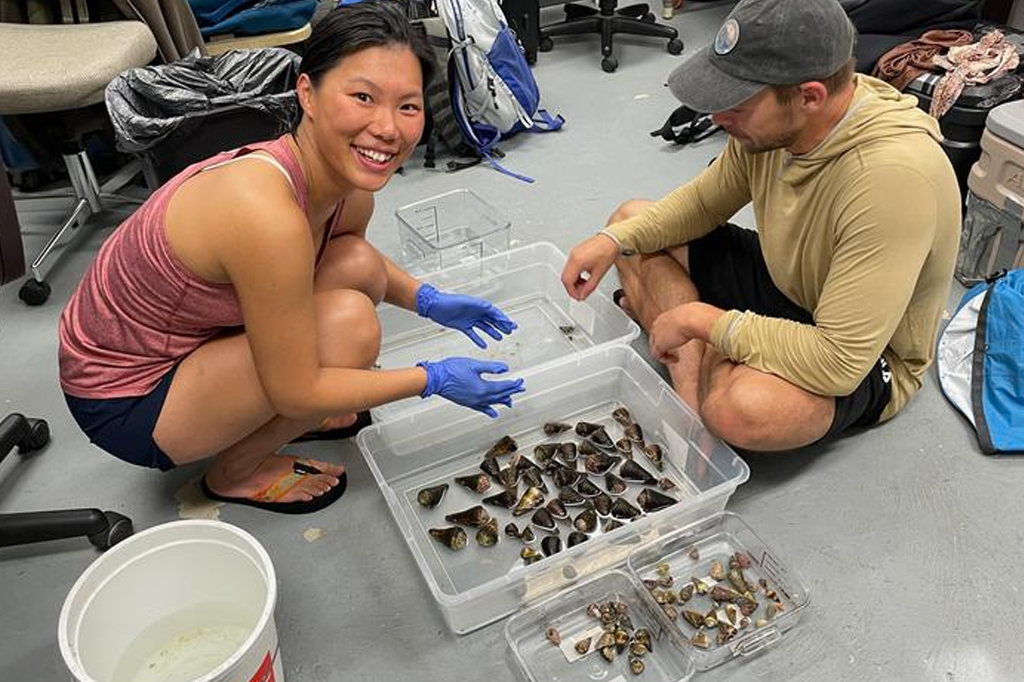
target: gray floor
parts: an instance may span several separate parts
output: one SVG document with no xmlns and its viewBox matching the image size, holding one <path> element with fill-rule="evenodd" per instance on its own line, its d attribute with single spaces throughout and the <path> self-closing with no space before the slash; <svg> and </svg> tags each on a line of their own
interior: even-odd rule
<svg viewBox="0 0 1024 682">
<path fill-rule="evenodd" d="M 803 619 L 773 650 L 697 675 L 700 680 L 923 680 L 941 682 L 1019 680 L 1024 662 L 1021 635 L 1024 498 L 1015 482 L 1024 460 L 983 457 L 964 421 L 950 409 L 930 374 L 924 390 L 894 422 L 822 450 L 750 461 L 752 477 L 729 502 L 802 575 L 813 596 Z M 221 518 L 255 533 L 273 557 L 281 586 L 277 620 L 287 678 L 292 682 L 328 680 L 511 680 L 501 623 L 460 638 L 448 632 L 373 480 L 353 444 L 315 444 L 301 451 L 347 464 L 351 489 L 342 503 L 311 517 L 292 518 L 239 508 L 223 507 Z M 646 136 L 675 107 L 663 80 L 680 59 L 639 39 L 618 41 L 619 71 L 611 76 L 600 71 L 597 42 L 589 37 L 560 41 L 535 67 L 546 105 L 569 120 L 561 134 L 520 137 L 506 145 L 508 167 L 537 178 L 528 186 L 481 167 L 450 175 L 425 170 L 416 159 L 380 195 L 370 238 L 386 253 L 398 255 L 395 207 L 454 187 L 470 187 L 514 219 L 513 238 L 520 243 L 547 239 L 564 249 L 598 229 L 619 200 L 634 195 L 656 197 L 697 173 L 722 146 L 720 138 L 681 150 Z M 123 215 L 110 214 L 53 276 L 54 295 L 47 306 L 29 310 L 18 301 L 16 285 L 0 291 L 0 408 L 48 418 L 54 441 L 41 455 L 11 458 L 0 467 L 0 512 L 98 504 L 131 515 L 139 529 L 177 518 L 174 492 L 201 470 L 193 467 L 163 475 L 126 466 L 92 447 L 69 419 L 56 379 L 56 320 L 62 305 L 105 235 Z M 97 555 L 83 540 L 0 550 L 0 680 L 44 682 L 69 679 L 56 645 L 57 614 L 72 583 Z M 692 4 L 673 20 L 686 43 L 686 54 L 707 42 L 731 3 Z M 56 213 L 24 213 L 26 248 L 34 253 L 43 238 L 45 223 L 58 217 Z M 326 529 L 323 539 L 307 544 L 302 532 L 312 526 Z"/>
</svg>

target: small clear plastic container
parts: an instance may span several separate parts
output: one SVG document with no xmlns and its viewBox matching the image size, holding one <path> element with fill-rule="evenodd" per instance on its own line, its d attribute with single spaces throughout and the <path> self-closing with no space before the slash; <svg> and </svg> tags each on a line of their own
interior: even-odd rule
<svg viewBox="0 0 1024 682">
<path fill-rule="evenodd" d="M 730 557 L 741 551 L 752 563 L 742 571 L 745 582 L 758 584 L 754 595 L 759 607 L 748 616 L 749 624 L 739 629 L 736 637 L 723 644 L 717 644 L 714 628 L 709 632 L 709 648 L 691 647 L 696 669 L 700 671 L 709 669 L 737 656 L 750 655 L 777 642 L 783 633 L 794 626 L 809 601 L 809 594 L 801 579 L 778 556 L 738 515 L 723 513 L 647 545 L 631 554 L 627 563 L 629 571 L 642 581 L 658 579 L 658 564 L 668 565 L 668 574 L 683 584 L 695 577 L 712 586 L 719 584 L 735 590 L 729 579 L 717 581 L 709 574 L 712 562 L 718 561 L 728 572 Z M 713 601 L 708 596 L 695 594 L 688 603 L 675 605 L 680 612 L 687 607 L 705 614 Z M 672 623 L 688 641 L 698 631 L 681 616 Z M 759 583 L 763 579 L 766 586 L 775 593 L 775 599 L 766 599 L 765 588 Z M 651 591 L 644 589 L 644 596 L 652 604 L 657 605 Z M 773 616 L 767 613 L 769 602 L 778 604 Z"/>
<path fill-rule="evenodd" d="M 468 294 L 484 298 L 501 308 L 519 327 L 500 342 L 483 335 L 489 346 L 480 350 L 462 332 L 446 328 L 404 309 L 389 305 L 381 306 L 378 312 L 383 334 L 377 365 L 384 369 L 410 367 L 423 360 L 439 360 L 446 357 L 465 356 L 505 362 L 513 373 L 591 349 L 613 344 L 626 344 L 639 335 L 639 327 L 603 293 L 596 292 L 582 302 L 570 299 L 559 279 L 567 257 L 550 243 L 536 243 L 435 273 L 423 279 L 444 291 Z M 375 420 L 383 421 L 443 399 L 415 397 L 379 406 L 372 410 Z"/>
<path fill-rule="evenodd" d="M 645 666 L 641 679 L 651 682 L 685 682 L 696 672 L 708 670 L 735 657 L 750 655 L 779 641 L 783 633 L 794 626 L 810 598 L 800 579 L 737 515 L 722 512 L 670 532 L 633 550 L 622 568 L 563 591 L 545 601 L 529 607 L 509 619 L 504 629 L 511 656 L 525 680 L 621 680 L 632 679 L 627 656 L 619 654 L 610 665 L 594 650 L 580 660 L 573 655 L 575 642 L 595 631 L 596 620 L 585 613 L 588 603 L 625 602 L 634 628 L 646 627 L 650 631 L 653 647 L 642 659 Z M 754 596 L 760 605 L 749 617 L 750 623 L 727 643 L 716 644 L 717 627 L 708 629 L 710 644 L 707 650 L 693 645 L 690 640 L 697 631 L 680 616 L 672 620 L 643 582 L 671 574 L 676 591 L 695 577 L 715 585 L 708 573 L 712 561 L 719 561 L 728 569 L 728 559 L 738 551 L 750 557 L 752 564 L 743 570 L 745 580 L 757 582 L 762 577 L 782 608 L 769 622 L 758 624 L 769 601 L 760 585 Z M 710 597 L 695 594 L 686 604 L 673 606 L 679 611 L 688 607 L 702 613 L 709 611 Z M 555 646 L 546 637 L 547 628 L 555 626 L 561 637 L 561 646 Z"/>
<path fill-rule="evenodd" d="M 414 274 L 427 273 L 508 250 L 512 222 L 469 189 L 457 189 L 401 207 L 395 212 L 398 220 L 403 264 Z"/>
<path fill-rule="evenodd" d="M 520 372 L 528 390 L 517 398 L 515 407 L 494 420 L 443 400 L 364 429 L 356 441 L 451 631 L 464 634 L 511 614 L 531 602 L 615 565 L 621 566 L 637 546 L 721 510 L 734 491 L 750 474 L 747 466 L 728 445 L 711 435 L 644 359 L 628 346 L 610 346 L 587 351 Z M 507 522 L 528 523 L 531 515 L 517 517 L 488 505 L 484 508 L 498 520 L 499 543 L 492 547 L 479 547 L 472 529 L 467 529 L 468 547 L 452 552 L 430 536 L 429 529 L 450 526 L 444 516 L 482 503 L 482 498 L 501 491 L 496 482 L 482 495 L 454 483 L 454 477 L 480 473 L 484 453 L 505 435 L 515 438 L 519 451 L 534 460 L 537 444 L 566 440 L 565 436 L 545 436 L 543 424 L 555 421 L 571 424 L 581 421 L 600 423 L 617 439 L 619 427 L 611 416 L 617 407 L 626 407 L 642 428 L 645 441 L 663 446 L 663 471 L 652 472 L 673 482 L 676 503 L 605 532 L 603 524 L 584 542 L 567 548 L 568 523 L 559 520 L 563 550 L 528 566 L 519 557 L 524 544 L 502 533 Z M 416 502 L 420 489 L 447 483 L 449 487 L 439 506 L 425 510 Z M 632 484 L 622 497 L 638 506 L 639 484 Z M 533 547 L 539 550 L 545 533 L 538 529 Z M 559 493 L 545 474 L 551 497 Z M 652 469 L 641 453 L 633 459 Z M 501 457 L 501 466 L 510 465 L 509 457 Z M 603 477 L 593 477 L 593 482 L 603 486 Z"/>
<path fill-rule="evenodd" d="M 532 682 L 555 680 L 562 682 L 592 682 L 596 680 L 622 681 L 634 678 L 626 651 L 617 654 L 609 663 L 593 645 L 603 631 L 595 619 L 586 613 L 587 604 L 619 603 L 627 605 L 626 613 L 635 629 L 646 628 L 651 634 L 651 651 L 641 657 L 644 668 L 638 679 L 655 682 L 685 680 L 693 674 L 694 665 L 686 642 L 669 623 L 661 609 L 642 597 L 643 588 L 633 577 L 620 570 L 612 570 L 558 595 L 509 619 L 505 631 L 512 659 L 526 679 Z M 556 647 L 545 634 L 551 626 L 557 629 L 562 643 Z M 590 650 L 582 657 L 575 649 L 576 642 L 590 639 Z"/>
</svg>

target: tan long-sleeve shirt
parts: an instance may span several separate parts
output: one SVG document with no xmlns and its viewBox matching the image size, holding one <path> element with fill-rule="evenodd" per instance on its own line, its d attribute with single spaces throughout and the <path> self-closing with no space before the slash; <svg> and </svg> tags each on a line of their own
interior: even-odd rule
<svg viewBox="0 0 1024 682">
<path fill-rule="evenodd" d="M 881 419 L 892 417 L 921 386 L 922 376 L 934 359 L 935 343 L 951 281 L 960 234 L 960 194 L 952 168 L 938 143 L 941 138 L 936 121 L 917 109 L 915 100 L 879 80 L 857 75 L 856 93 L 846 116 L 817 148 L 799 157 L 782 150 L 749 155 L 731 138 L 722 154 L 701 175 L 657 201 L 649 211 L 607 229 L 626 246 L 646 254 L 702 237 L 752 201 L 765 262 L 775 284 L 787 297 L 813 314 L 813 325 L 731 309 L 712 328 L 711 343 L 732 360 L 775 375 L 820 396 L 850 395 L 883 354 L 893 371 L 893 395 Z"/>
</svg>

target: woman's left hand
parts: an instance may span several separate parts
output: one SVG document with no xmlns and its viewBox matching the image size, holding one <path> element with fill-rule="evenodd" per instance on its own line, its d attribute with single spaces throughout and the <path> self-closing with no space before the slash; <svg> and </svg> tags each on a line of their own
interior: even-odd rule
<svg viewBox="0 0 1024 682">
<path fill-rule="evenodd" d="M 468 295 L 443 293 L 429 284 L 422 284 L 417 292 L 416 301 L 418 314 L 444 326 L 461 331 L 475 344 L 481 348 L 486 348 L 487 344 L 477 333 L 478 329 L 495 340 L 500 340 L 518 327 L 498 308 L 486 300 Z"/>
</svg>

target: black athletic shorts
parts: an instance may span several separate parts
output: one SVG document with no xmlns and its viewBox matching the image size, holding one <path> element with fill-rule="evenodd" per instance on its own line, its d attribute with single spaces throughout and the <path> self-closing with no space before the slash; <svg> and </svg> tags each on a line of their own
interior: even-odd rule
<svg viewBox="0 0 1024 682">
<path fill-rule="evenodd" d="M 814 324 L 813 315 L 791 301 L 776 287 L 766 266 L 759 244 L 757 232 L 726 223 L 703 237 L 689 243 L 689 268 L 691 277 L 703 301 L 724 309 L 749 310 L 761 315 L 788 319 L 807 324 Z M 851 395 L 836 397 L 835 417 L 830 428 L 818 443 L 833 440 L 850 428 L 868 426 L 876 423 L 891 398 L 891 372 L 883 357 L 876 364 Z"/>
<path fill-rule="evenodd" d="M 177 367 L 175 364 L 148 394 L 135 397 L 96 399 L 79 398 L 65 393 L 66 402 L 74 419 L 93 443 L 109 453 L 127 462 L 141 466 L 166 471 L 177 466 L 154 440 L 153 433 Z"/>
</svg>

